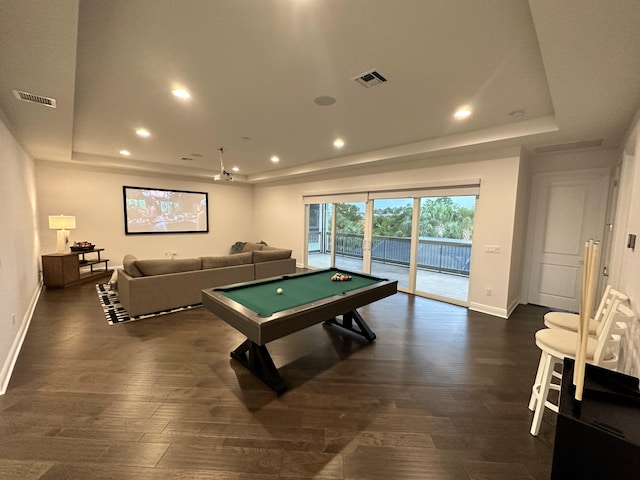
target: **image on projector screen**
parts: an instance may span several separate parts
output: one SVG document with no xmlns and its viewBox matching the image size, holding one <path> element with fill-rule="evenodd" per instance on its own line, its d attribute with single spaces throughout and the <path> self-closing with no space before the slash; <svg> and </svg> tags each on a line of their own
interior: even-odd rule
<svg viewBox="0 0 640 480">
<path fill-rule="evenodd" d="M 208 194 L 204 192 L 197 192 L 177 190 L 123 186 L 125 233 L 130 234 L 185 233 L 199 232 L 204 233 L 209 231 L 208 212 Z"/>
</svg>

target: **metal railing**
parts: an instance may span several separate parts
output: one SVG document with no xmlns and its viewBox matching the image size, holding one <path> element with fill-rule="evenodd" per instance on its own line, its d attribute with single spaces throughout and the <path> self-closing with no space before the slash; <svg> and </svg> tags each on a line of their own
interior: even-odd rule
<svg viewBox="0 0 640 480">
<path fill-rule="evenodd" d="M 419 238 L 417 268 L 439 272 L 453 273 L 465 276 L 469 275 L 471 248 L 471 241 L 454 239 L 432 238 Z M 411 238 L 380 236 L 372 236 L 372 260 L 384 263 L 408 266 L 410 262 Z M 363 250 L 362 246 L 364 237 L 362 234 L 336 234 L 336 255 L 340 255 L 358 258 L 363 258 Z M 331 235 L 323 232 L 309 232 L 308 241 L 308 253 L 331 253 Z"/>
</svg>

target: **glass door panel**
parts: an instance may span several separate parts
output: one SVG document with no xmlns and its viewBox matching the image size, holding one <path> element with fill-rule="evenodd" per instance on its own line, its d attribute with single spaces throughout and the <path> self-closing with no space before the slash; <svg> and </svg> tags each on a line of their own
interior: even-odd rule
<svg viewBox="0 0 640 480">
<path fill-rule="evenodd" d="M 307 231 L 307 268 L 327 268 L 331 266 L 331 225 L 330 220 L 332 204 L 310 204 L 309 207 Z"/>
<path fill-rule="evenodd" d="M 398 279 L 398 288 L 409 289 L 413 206 L 413 198 L 399 198 L 397 199 L 374 199 L 373 204 L 373 220 L 371 246 L 371 274 L 375 276 L 392 279 Z"/>
<path fill-rule="evenodd" d="M 462 305 L 466 305 L 468 301 L 468 289 L 475 203 L 476 196 L 449 196 L 420 198 L 419 238 L 416 281 L 416 293 Z"/>
<path fill-rule="evenodd" d="M 333 244 L 335 251 L 334 253 L 335 257 L 334 264 L 336 268 L 357 272 L 363 272 L 363 249 L 365 214 L 365 202 L 350 202 L 348 203 L 338 203 L 334 204 L 335 216 L 335 238 Z"/>
</svg>

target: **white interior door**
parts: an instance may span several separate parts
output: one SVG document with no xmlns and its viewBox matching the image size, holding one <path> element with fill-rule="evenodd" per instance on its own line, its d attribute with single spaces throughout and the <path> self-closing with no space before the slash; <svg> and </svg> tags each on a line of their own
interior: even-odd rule
<svg viewBox="0 0 640 480">
<path fill-rule="evenodd" d="M 606 216 L 609 180 L 608 170 L 600 169 L 580 172 L 544 174 L 534 177 L 532 195 L 534 212 L 531 271 L 528 300 L 531 303 L 578 312 L 581 290 L 581 283 L 584 247 L 585 242 L 591 239 L 602 241 Z"/>
</svg>

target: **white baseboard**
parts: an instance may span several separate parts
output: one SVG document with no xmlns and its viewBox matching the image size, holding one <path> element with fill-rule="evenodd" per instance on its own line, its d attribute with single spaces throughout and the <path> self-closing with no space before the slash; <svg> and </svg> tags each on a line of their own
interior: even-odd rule
<svg viewBox="0 0 640 480">
<path fill-rule="evenodd" d="M 0 395 L 5 395 L 12 373 L 23 343 L 29 328 L 31 320 L 37 304 L 40 295 L 44 285 L 40 283 L 30 301 L 27 311 L 22 320 L 18 331 L 10 350 L 0 371 Z"/>
<path fill-rule="evenodd" d="M 498 308 L 492 306 L 471 302 L 468 308 L 471 310 L 502 318 L 508 318 L 508 313 L 506 309 Z"/>
</svg>

